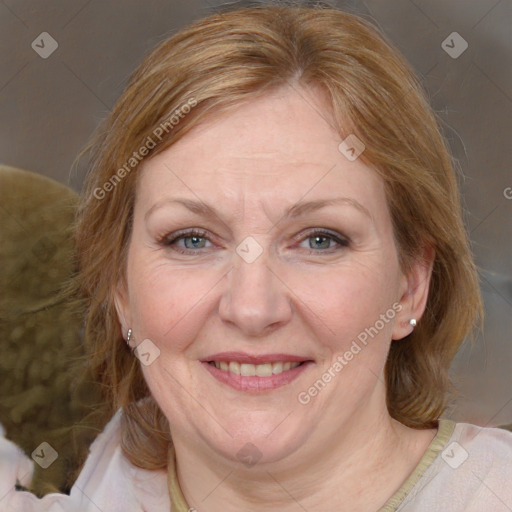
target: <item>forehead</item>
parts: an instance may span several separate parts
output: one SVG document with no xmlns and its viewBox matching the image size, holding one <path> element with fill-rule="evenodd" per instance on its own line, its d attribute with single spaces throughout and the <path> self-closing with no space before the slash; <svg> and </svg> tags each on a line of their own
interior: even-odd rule
<svg viewBox="0 0 512 512">
<path fill-rule="evenodd" d="M 332 116 L 329 105 L 321 91 L 285 87 L 239 106 L 236 110 L 223 114 L 195 127 L 175 144 L 143 164 L 136 202 L 149 205 L 162 199 L 176 196 L 215 202 L 221 205 L 227 200 L 234 207 L 253 202 L 261 206 L 295 202 L 303 198 L 310 200 L 331 198 L 341 195 L 350 197 L 378 208 L 384 206 L 385 197 L 382 181 L 378 174 L 360 160 L 350 161 L 337 149 L 342 139 L 333 127 Z"/>
</svg>

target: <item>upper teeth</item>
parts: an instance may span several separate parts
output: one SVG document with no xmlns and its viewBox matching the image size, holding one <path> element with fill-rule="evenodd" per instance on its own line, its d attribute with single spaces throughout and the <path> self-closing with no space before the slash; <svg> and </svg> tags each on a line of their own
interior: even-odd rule
<svg viewBox="0 0 512 512">
<path fill-rule="evenodd" d="M 259 365 L 235 362 L 214 361 L 213 363 L 217 368 L 234 374 L 248 377 L 251 376 L 267 377 L 295 368 L 301 364 L 298 362 L 282 362 L 258 364 Z"/>
</svg>

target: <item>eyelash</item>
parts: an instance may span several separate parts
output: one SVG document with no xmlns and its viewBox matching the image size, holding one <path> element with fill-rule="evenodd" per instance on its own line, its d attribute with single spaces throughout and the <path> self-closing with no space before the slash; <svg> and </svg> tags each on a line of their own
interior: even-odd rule
<svg viewBox="0 0 512 512">
<path fill-rule="evenodd" d="M 203 238 L 211 242 L 208 238 L 206 231 L 191 229 L 160 237 L 157 241 L 159 245 L 166 247 L 172 247 L 172 249 L 182 254 L 188 255 L 191 254 L 196 254 L 201 250 L 186 249 L 174 245 L 180 240 L 194 237 Z M 301 241 L 320 236 L 331 240 L 338 244 L 338 247 L 331 248 L 324 250 L 319 250 L 309 249 L 310 253 L 320 253 L 329 254 L 333 252 L 349 246 L 350 242 L 348 238 L 330 231 L 323 229 L 315 229 L 306 234 L 296 238 L 296 240 Z"/>
</svg>

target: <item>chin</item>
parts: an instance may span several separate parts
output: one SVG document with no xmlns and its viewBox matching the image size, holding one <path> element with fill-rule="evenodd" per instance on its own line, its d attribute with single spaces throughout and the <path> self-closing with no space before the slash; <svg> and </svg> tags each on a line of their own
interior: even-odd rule
<svg viewBox="0 0 512 512">
<path fill-rule="evenodd" d="M 277 463 L 287 458 L 298 450 L 309 436 L 304 423 L 297 425 L 297 421 L 293 414 L 288 417 L 275 413 L 270 415 L 266 412 L 257 413 L 251 412 L 251 418 L 239 419 L 239 421 L 231 421 L 225 425 L 226 430 L 231 433 L 232 437 L 223 431 L 221 436 L 205 437 L 205 440 L 210 447 L 232 462 L 241 463 L 249 468 L 256 464 Z M 295 425 L 290 424 L 293 420 Z"/>
</svg>

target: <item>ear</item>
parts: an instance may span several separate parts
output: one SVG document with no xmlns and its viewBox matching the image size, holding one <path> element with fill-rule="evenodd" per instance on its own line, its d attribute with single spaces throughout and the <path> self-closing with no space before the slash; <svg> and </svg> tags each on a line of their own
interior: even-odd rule
<svg viewBox="0 0 512 512">
<path fill-rule="evenodd" d="M 116 286 L 114 294 L 114 302 L 118 318 L 120 324 L 123 337 L 126 338 L 126 334 L 132 323 L 131 320 L 127 288 L 125 281 L 121 279 Z"/>
<path fill-rule="evenodd" d="M 392 340 L 398 340 L 402 339 L 408 335 L 414 330 L 414 326 L 410 325 L 410 320 L 414 318 L 418 324 L 424 312 L 427 302 L 430 282 L 435 255 L 435 250 L 429 246 L 424 248 L 423 252 L 413 263 L 406 275 L 403 275 L 403 280 L 401 288 L 401 296 L 400 303 L 402 308 L 396 318 L 392 335 Z"/>
</svg>

